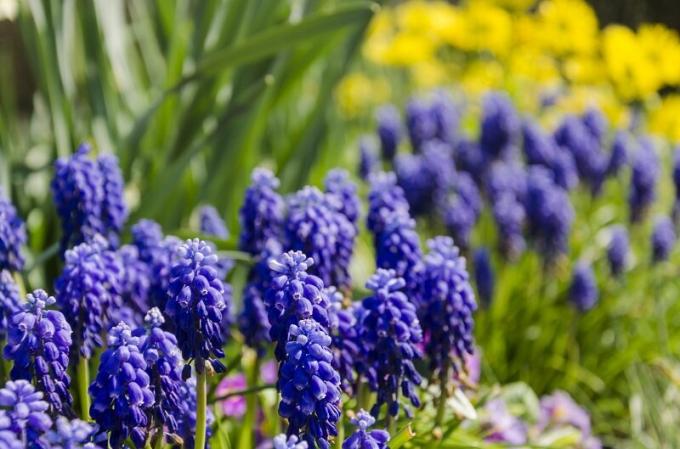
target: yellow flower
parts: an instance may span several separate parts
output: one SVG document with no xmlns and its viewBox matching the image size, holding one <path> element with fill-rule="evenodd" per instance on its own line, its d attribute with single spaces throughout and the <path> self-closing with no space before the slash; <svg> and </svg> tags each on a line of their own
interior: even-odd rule
<svg viewBox="0 0 680 449">
<path fill-rule="evenodd" d="M 504 79 L 504 72 L 503 67 L 498 61 L 492 60 L 477 60 L 469 63 L 461 77 L 460 82 L 463 87 L 464 91 L 468 92 L 474 95 L 479 94 L 491 89 L 497 89 L 502 86 Z"/>
<path fill-rule="evenodd" d="M 550 56 L 531 46 L 514 48 L 507 66 L 512 76 L 544 85 L 553 85 L 560 83 L 560 75 L 554 59 Z"/>
<path fill-rule="evenodd" d="M 436 47 L 432 40 L 427 36 L 422 34 L 406 32 L 399 32 L 390 43 L 389 48 L 386 49 L 384 56 L 384 62 L 391 65 L 404 66 L 408 66 L 430 60 L 433 57 Z"/>
<path fill-rule="evenodd" d="M 650 112 L 648 123 L 649 129 L 652 133 L 663 136 L 675 143 L 680 143 L 680 95 L 677 94 L 666 97 L 658 108 Z"/>
<path fill-rule="evenodd" d="M 536 0 L 490 0 L 495 4 L 510 10 L 519 11 L 525 11 L 533 6 L 536 2 Z"/>
<path fill-rule="evenodd" d="M 384 102 L 389 96 L 389 87 L 385 82 L 375 81 L 360 73 L 353 73 L 346 76 L 339 84 L 336 91 L 336 97 L 341 113 L 349 118 L 355 117 L 373 106 Z"/>
<path fill-rule="evenodd" d="M 484 1 L 476 1 L 469 4 L 464 8 L 459 10 L 459 26 L 452 30 L 445 37 L 450 44 L 463 50 L 481 52 L 488 51 L 500 57 L 506 54 L 512 42 L 512 19 L 508 12 Z"/>
<path fill-rule="evenodd" d="M 538 10 L 537 18 L 539 22 L 540 31 L 535 35 L 539 40 L 539 44 L 559 56 L 574 54 L 591 54 L 597 49 L 598 25 L 597 17 L 591 7 L 584 0 L 549 0 L 541 3 Z"/>
<path fill-rule="evenodd" d="M 658 72 L 659 82 L 671 85 L 675 85 L 680 83 L 680 40 L 677 33 L 659 24 L 643 24 L 638 31 L 638 40 L 641 51 L 648 64 L 652 65 Z"/>
<path fill-rule="evenodd" d="M 602 61 L 598 58 L 591 56 L 574 56 L 569 58 L 564 62 L 563 71 L 566 77 L 571 83 L 596 85 L 602 83 L 606 78 L 606 73 L 602 65 Z"/>
<path fill-rule="evenodd" d="M 421 88 L 431 88 L 439 86 L 447 82 L 447 74 L 446 67 L 442 64 L 433 59 L 433 60 L 423 62 L 415 65 L 411 68 L 411 72 L 416 85 Z"/>
<path fill-rule="evenodd" d="M 641 47 L 636 35 L 628 28 L 618 25 L 610 25 L 604 30 L 602 48 L 606 69 L 610 79 L 621 97 L 628 100 L 643 99 L 653 93 L 660 87 L 661 81 L 657 67 L 651 64 L 651 59 L 646 56 Z"/>
</svg>

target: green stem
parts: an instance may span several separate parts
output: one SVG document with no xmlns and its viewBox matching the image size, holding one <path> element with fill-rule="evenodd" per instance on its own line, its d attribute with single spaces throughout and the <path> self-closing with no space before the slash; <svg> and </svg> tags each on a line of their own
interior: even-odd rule
<svg viewBox="0 0 680 449">
<path fill-rule="evenodd" d="M 197 396 L 196 424 L 195 444 L 193 449 L 205 449 L 206 443 L 206 420 L 207 398 L 206 385 L 207 381 L 205 368 L 203 368 L 197 375 L 196 398 Z"/>
<path fill-rule="evenodd" d="M 277 388 L 275 384 L 265 384 L 261 385 L 239 390 L 232 391 L 220 396 L 215 397 L 215 400 L 222 400 L 227 399 L 231 397 L 238 396 L 244 396 L 248 395 L 269 389 Z"/>
<path fill-rule="evenodd" d="M 256 425 L 256 419 L 258 403 L 256 394 L 247 394 L 246 399 L 247 407 L 239 437 L 238 448 L 245 448 L 254 447 L 253 443 L 254 439 L 254 432 Z M 248 385 L 254 385 L 258 380 L 260 367 L 259 358 L 255 357 L 246 357 L 246 368 Z M 255 393 L 272 386 L 268 385 L 250 387 L 245 390 L 240 394 Z"/>
<path fill-rule="evenodd" d="M 87 422 L 90 418 L 89 414 L 90 404 L 90 398 L 88 389 L 89 387 L 89 366 L 88 359 L 80 355 L 77 367 L 77 376 L 79 397 L 81 409 L 81 418 Z"/>
<path fill-rule="evenodd" d="M 442 424 L 446 409 L 446 405 L 448 397 L 448 388 L 447 388 L 449 372 L 449 363 L 445 362 L 445 364 L 440 371 L 440 377 L 439 381 L 440 391 L 440 396 L 435 423 L 435 426 L 438 427 Z"/>
</svg>

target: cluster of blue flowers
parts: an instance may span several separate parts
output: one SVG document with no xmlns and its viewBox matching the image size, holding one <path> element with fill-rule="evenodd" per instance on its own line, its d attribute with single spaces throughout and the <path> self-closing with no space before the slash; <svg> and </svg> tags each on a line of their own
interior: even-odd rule
<svg viewBox="0 0 680 449">
<path fill-rule="evenodd" d="M 54 310 L 46 310 L 47 306 L 53 305 L 57 301 L 43 290 L 37 290 L 27 296 L 27 301 L 22 310 L 13 314 L 8 324 L 8 340 L 3 354 L 14 363 L 11 372 L 11 378 L 15 380 L 22 379 L 32 382 L 43 394 L 54 414 L 71 414 L 72 397 L 69 390 L 70 378 L 67 371 L 69 366 L 69 354 L 71 346 L 71 328 L 61 312 Z"/>
<path fill-rule="evenodd" d="M 26 234 L 24 222 L 18 215 L 15 208 L 6 196 L 3 189 L 0 189 L 0 271 L 6 270 L 11 271 L 19 271 L 23 269 L 24 263 L 24 258 L 22 252 L 22 248 L 26 241 Z"/>
<path fill-rule="evenodd" d="M 90 240 L 98 235 L 105 236 L 109 245 L 115 247 L 118 243 L 118 237 L 127 218 L 127 210 L 123 198 L 123 182 L 116 158 L 111 155 L 101 155 L 96 159 L 90 158 L 90 145 L 82 144 L 71 158 L 58 160 L 55 166 L 55 175 L 52 182 L 52 190 L 54 201 L 62 226 L 61 253 L 74 246 Z"/>
</svg>

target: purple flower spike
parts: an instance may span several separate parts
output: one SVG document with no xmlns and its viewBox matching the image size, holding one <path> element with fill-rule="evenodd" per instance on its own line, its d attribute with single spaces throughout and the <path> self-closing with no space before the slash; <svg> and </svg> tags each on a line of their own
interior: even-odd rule
<svg viewBox="0 0 680 449">
<path fill-rule="evenodd" d="M 389 433 L 385 430 L 368 430 L 375 422 L 375 418 L 364 410 L 360 410 L 355 417 L 351 419 L 351 423 L 358 428 L 354 433 L 343 442 L 342 449 L 388 449 L 387 444 L 390 438 Z"/>
<path fill-rule="evenodd" d="M 37 290 L 27 296 L 27 301 L 22 310 L 14 314 L 9 321 L 8 343 L 4 350 L 5 357 L 13 361 L 14 365 L 10 373 L 13 380 L 24 379 L 33 383 L 44 396 L 54 414 L 71 414 L 72 397 L 69 391 L 70 378 L 67 372 L 69 364 L 69 354 L 71 343 L 71 328 L 61 312 L 54 310 L 46 310 L 47 306 L 54 304 L 56 300 L 43 290 Z"/>
<path fill-rule="evenodd" d="M 21 271 L 24 266 L 24 258 L 22 252 L 22 248 L 26 243 L 27 237 L 24 222 L 18 215 L 16 209 L 5 195 L 4 190 L 0 188 L 0 270 Z"/>
<path fill-rule="evenodd" d="M 195 368 L 200 374 L 205 368 L 205 362 L 210 363 L 215 371 L 220 372 L 224 371 L 224 366 L 218 359 L 224 357 L 223 347 L 224 343 L 223 316 L 230 316 L 230 305 L 225 299 L 225 287 L 218 276 L 217 257 L 208 243 L 197 239 L 185 241 L 178 249 L 178 259 L 172 267 L 170 273 L 169 296 L 165 312 L 173 323 L 180 349 L 185 360 L 195 360 Z"/>
<path fill-rule="evenodd" d="M 377 400 L 371 411 L 372 415 L 376 417 L 380 414 L 381 407 L 385 404 L 389 415 L 394 416 L 398 414 L 400 406 L 399 398 L 400 392 L 417 408 L 421 402 L 415 389 L 422 380 L 414 365 L 414 360 L 420 358 L 419 344 L 422 340 L 422 330 L 416 314 L 416 309 L 404 293 L 405 281 L 396 275 L 395 271 L 379 269 L 369 280 L 366 286 L 373 294 L 363 300 L 361 312 L 358 316 L 358 344 L 363 352 L 357 369 L 367 378 L 370 388 L 377 393 Z M 411 415 L 410 409 L 406 408 L 406 414 Z"/>
</svg>

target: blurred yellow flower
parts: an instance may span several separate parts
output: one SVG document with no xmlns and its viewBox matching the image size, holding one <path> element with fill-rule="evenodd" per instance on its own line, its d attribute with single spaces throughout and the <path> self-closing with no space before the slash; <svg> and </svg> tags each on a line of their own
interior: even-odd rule
<svg viewBox="0 0 680 449">
<path fill-rule="evenodd" d="M 649 130 L 653 133 L 665 137 L 674 143 L 680 143 L 680 95 L 676 95 L 667 96 L 662 102 L 660 106 L 651 112 L 649 119 Z"/>
<path fill-rule="evenodd" d="M 473 95 L 478 95 L 488 90 L 500 88 L 503 84 L 504 74 L 503 66 L 496 60 L 489 59 L 487 60 L 477 60 L 467 65 L 466 69 L 462 75 L 460 80 L 463 90 Z"/>
<path fill-rule="evenodd" d="M 376 105 L 387 101 L 389 97 L 389 87 L 385 81 L 379 80 L 372 80 L 363 74 L 354 72 L 348 75 L 338 84 L 336 91 L 336 97 L 341 113 L 348 118 L 352 118 Z"/>
<path fill-rule="evenodd" d="M 414 80 L 417 87 L 422 88 L 433 88 L 447 83 L 449 77 L 445 66 L 435 60 L 431 60 L 414 65 L 411 69 L 411 72 Z"/>
<path fill-rule="evenodd" d="M 597 49 L 598 27 L 597 17 L 591 7 L 584 0 L 549 0 L 541 3 L 539 7 L 537 16 L 540 30 L 536 33 L 537 43 L 558 56 L 563 56 L 571 54 L 591 54 Z"/>
<path fill-rule="evenodd" d="M 466 7 L 459 10 L 460 25 L 454 29 L 445 37 L 450 44 L 463 50 L 481 52 L 488 51 L 501 58 L 507 53 L 512 41 L 512 18 L 508 12 L 485 1 L 476 1 L 469 3 Z"/>
<path fill-rule="evenodd" d="M 560 80 L 560 75 L 554 59 L 549 55 L 532 46 L 526 46 L 513 49 L 511 56 L 508 63 L 508 68 L 513 77 L 517 77 L 544 85 L 558 84 Z"/>
<path fill-rule="evenodd" d="M 660 24 L 645 24 L 640 27 L 637 35 L 640 48 L 643 56 L 651 66 L 655 67 L 658 74 L 660 83 L 672 85 L 680 82 L 680 40 L 677 33 Z"/>
<path fill-rule="evenodd" d="M 603 32 L 603 45 L 602 49 L 607 72 L 609 77 L 620 96 L 626 100 L 641 99 L 655 92 L 660 85 L 660 77 L 657 68 L 649 64 L 649 59 L 644 56 L 642 49 L 634 32 L 626 27 L 618 25 L 610 25 Z"/>
</svg>

